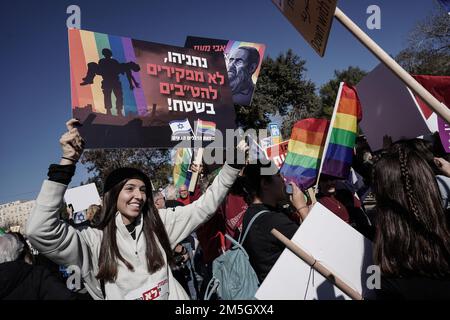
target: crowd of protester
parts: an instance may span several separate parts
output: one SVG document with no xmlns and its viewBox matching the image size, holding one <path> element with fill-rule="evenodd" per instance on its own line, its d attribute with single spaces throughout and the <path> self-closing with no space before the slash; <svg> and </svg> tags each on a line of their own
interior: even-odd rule
<svg viewBox="0 0 450 320">
<path fill-rule="evenodd" d="M 59 164 L 52 164 L 27 226 L 27 241 L 19 234 L 8 233 L 0 236 L 0 299 L 137 299 L 144 290 L 149 298 L 202 300 L 212 275 L 213 261 L 233 246 L 226 234 L 237 240 L 254 216 L 264 211 L 253 223 L 243 244 L 259 282 L 263 281 L 285 248 L 270 232 L 274 227 L 290 239 L 310 211 L 313 203 L 293 184 L 293 194 L 286 194 L 284 178 L 278 173 L 263 176 L 261 168 L 271 165 L 259 162 L 245 165 L 225 164 L 216 177 L 207 177 L 202 165 L 191 167 L 201 178 L 194 191 L 189 193 L 187 185 L 177 186 L 171 185 L 154 192 L 149 178 L 138 169 L 124 168 L 113 171 L 104 182 L 103 205 L 90 208 L 88 218 L 84 224 L 75 224 L 70 210 L 61 214 L 62 197 L 75 171 L 75 165 L 83 150 L 83 141 L 76 128 L 76 119 L 68 122 L 68 131 L 61 139 L 63 156 Z M 381 270 L 381 286 L 369 298 L 382 299 L 450 299 L 450 163 L 437 136 L 427 139 L 415 139 L 386 144 L 383 150 L 373 153 L 362 136 L 357 140 L 351 173 L 347 180 L 322 175 L 316 195 L 317 201 L 373 242 L 373 261 Z M 69 291 L 67 266 L 76 265 L 81 271 L 82 285 Z M 39 254 L 31 254 L 30 244 Z M 369 205 L 367 199 L 374 199 L 375 205 Z"/>
</svg>

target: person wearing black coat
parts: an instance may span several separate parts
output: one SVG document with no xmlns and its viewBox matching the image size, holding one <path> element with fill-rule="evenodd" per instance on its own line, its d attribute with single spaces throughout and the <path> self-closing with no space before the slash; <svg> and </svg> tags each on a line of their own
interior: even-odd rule
<svg viewBox="0 0 450 320">
<path fill-rule="evenodd" d="M 268 165 L 259 163 L 247 165 L 243 173 L 244 179 L 244 187 L 246 194 L 246 200 L 249 205 L 243 219 L 242 235 L 245 233 L 252 218 L 261 211 L 268 211 L 259 216 L 252 225 L 244 241 L 243 246 L 249 256 L 250 263 L 258 276 L 260 283 L 264 280 L 267 275 L 283 251 L 285 247 L 280 241 L 271 234 L 271 230 L 274 228 L 289 238 L 292 238 L 299 226 L 299 225 L 289 218 L 287 214 L 276 207 L 281 203 L 285 201 L 287 196 L 285 192 L 284 182 L 280 174 L 276 172 L 272 175 L 266 175 L 262 174 L 263 171 L 269 169 Z M 303 194 L 295 184 L 291 183 L 293 189 L 293 193 L 291 197 L 291 202 L 301 221 L 310 212 Z"/>
<path fill-rule="evenodd" d="M 43 267 L 30 265 L 23 261 L 19 260 L 0 264 L 0 299 L 5 300 L 73 300 L 74 296 L 57 277 L 54 276 L 50 271 Z"/>
<path fill-rule="evenodd" d="M 0 300 L 70 300 L 75 299 L 75 295 L 65 287 L 65 283 L 60 280 L 47 269 L 41 266 L 31 265 L 20 259 L 24 246 L 16 236 L 12 234 L 0 235 Z"/>
</svg>

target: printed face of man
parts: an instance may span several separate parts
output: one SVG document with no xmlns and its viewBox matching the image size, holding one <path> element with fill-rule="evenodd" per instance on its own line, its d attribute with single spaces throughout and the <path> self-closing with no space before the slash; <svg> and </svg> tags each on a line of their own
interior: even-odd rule
<svg viewBox="0 0 450 320">
<path fill-rule="evenodd" d="M 228 72 L 228 76 L 232 93 L 235 94 L 247 89 L 253 83 L 251 78 L 254 70 L 254 65 L 249 65 L 249 53 L 247 50 L 238 48 L 231 52 L 228 58 L 228 66 L 227 64 Z"/>
<path fill-rule="evenodd" d="M 183 199 L 187 198 L 188 194 L 188 191 L 186 186 L 185 185 L 181 185 L 183 186 L 180 186 L 179 191 L 180 197 Z"/>
</svg>

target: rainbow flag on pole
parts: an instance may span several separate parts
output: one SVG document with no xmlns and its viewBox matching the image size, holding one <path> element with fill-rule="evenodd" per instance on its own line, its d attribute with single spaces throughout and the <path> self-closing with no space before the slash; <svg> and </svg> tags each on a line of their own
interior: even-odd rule
<svg viewBox="0 0 450 320">
<path fill-rule="evenodd" d="M 189 186 L 192 173 L 189 169 L 192 157 L 192 153 L 191 149 L 187 148 L 178 148 L 176 152 L 174 159 L 173 180 L 173 184 L 178 187 L 182 185 Z"/>
<path fill-rule="evenodd" d="M 352 164 L 353 156 L 353 150 L 357 134 L 357 126 L 362 117 L 361 107 L 356 90 L 352 87 L 341 82 L 331 122 L 330 128 L 325 145 L 325 156 L 322 162 L 321 174 L 326 174 L 338 178 L 347 178 L 350 172 L 350 168 Z"/>
<path fill-rule="evenodd" d="M 292 130 L 291 138 L 288 145 L 288 152 L 284 163 L 280 172 L 288 182 L 295 182 L 299 188 L 305 190 L 314 185 L 318 174 L 328 129 L 329 121 L 325 119 L 319 119 L 309 118 L 297 122 L 294 126 Z"/>
</svg>

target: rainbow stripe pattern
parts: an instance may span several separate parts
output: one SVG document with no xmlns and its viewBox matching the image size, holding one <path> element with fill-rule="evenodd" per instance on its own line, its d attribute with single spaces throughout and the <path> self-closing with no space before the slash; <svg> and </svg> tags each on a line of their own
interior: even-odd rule
<svg viewBox="0 0 450 320">
<path fill-rule="evenodd" d="M 173 178 L 173 182 L 176 187 L 183 185 L 189 186 L 192 173 L 193 172 L 189 171 L 188 172 L 191 161 L 192 155 L 191 149 L 187 148 L 180 148 L 176 150 L 174 159 Z"/>
<path fill-rule="evenodd" d="M 136 57 L 131 38 L 121 37 L 81 30 L 73 29 L 69 29 L 68 33 L 69 41 L 72 108 L 85 108 L 90 105 L 93 112 L 106 114 L 104 102 L 104 97 L 101 86 L 102 79 L 99 75 L 94 78 L 94 84 L 82 86 L 80 84 L 87 73 L 88 68 L 87 64 L 93 62 L 97 63 L 102 57 L 102 50 L 106 48 L 113 52 L 113 58 L 121 63 L 132 62 L 136 62 Z M 124 105 L 123 108 L 125 117 L 130 114 L 133 115 L 145 116 L 147 113 L 147 105 L 145 96 L 142 88 L 137 88 L 131 90 L 125 75 L 120 75 L 120 80 L 122 84 L 123 98 Z M 132 71 L 132 74 L 138 83 L 142 83 L 140 73 Z M 112 114 L 117 116 L 117 111 L 115 107 L 115 98 L 112 94 Z"/>
<path fill-rule="evenodd" d="M 288 182 L 293 182 L 302 189 L 305 190 L 314 185 L 317 177 L 329 125 L 329 121 L 325 119 L 319 119 L 309 118 L 296 122 L 292 130 L 291 138 L 288 145 L 288 152 L 284 163 L 280 172 Z"/>
<path fill-rule="evenodd" d="M 215 122 L 200 120 L 199 118 L 197 121 L 196 135 L 199 136 L 203 135 L 210 136 L 215 136 L 216 124 Z"/>
<path fill-rule="evenodd" d="M 357 134 L 358 121 L 362 118 L 361 106 L 355 89 L 343 83 L 339 103 L 335 114 L 334 121 L 332 120 L 330 137 L 322 170 L 322 174 L 326 174 L 338 178 L 347 178 L 349 174 L 353 158 L 353 150 Z"/>
</svg>

